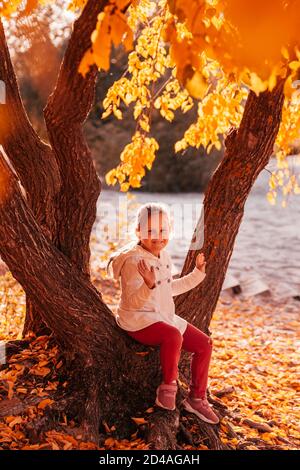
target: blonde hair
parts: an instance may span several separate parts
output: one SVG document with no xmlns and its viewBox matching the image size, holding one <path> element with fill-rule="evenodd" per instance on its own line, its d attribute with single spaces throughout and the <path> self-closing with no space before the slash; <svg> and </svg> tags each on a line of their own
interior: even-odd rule
<svg viewBox="0 0 300 470">
<path fill-rule="evenodd" d="M 157 202 L 149 202 L 140 206 L 136 213 L 135 220 L 133 226 L 133 231 L 132 235 L 136 236 L 136 240 L 130 241 L 113 253 L 111 255 L 108 261 L 106 269 L 108 274 L 110 274 L 109 268 L 112 261 L 121 254 L 127 252 L 140 242 L 137 234 L 138 230 L 143 224 L 148 223 L 148 216 L 161 213 L 166 215 L 169 225 L 171 235 L 172 231 L 172 222 L 169 209 L 167 205 L 163 203 Z"/>
<path fill-rule="evenodd" d="M 138 230 L 138 229 L 146 223 L 148 223 L 148 217 L 157 214 L 161 213 L 165 215 L 167 218 L 169 225 L 170 229 L 172 228 L 172 224 L 171 220 L 170 213 L 168 206 L 166 204 L 159 202 L 149 202 L 140 206 L 136 214 L 135 222 L 134 224 L 135 234 Z"/>
</svg>

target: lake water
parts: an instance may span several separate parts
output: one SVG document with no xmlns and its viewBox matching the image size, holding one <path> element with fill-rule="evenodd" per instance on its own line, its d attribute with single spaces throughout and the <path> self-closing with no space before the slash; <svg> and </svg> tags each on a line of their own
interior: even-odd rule
<svg viewBox="0 0 300 470">
<path fill-rule="evenodd" d="M 276 205 L 271 205 L 266 197 L 269 187 L 268 183 L 270 174 L 267 170 L 272 171 L 276 170 L 276 160 L 271 160 L 265 170 L 261 172 L 252 189 L 245 206 L 244 216 L 236 239 L 232 256 L 229 264 L 226 281 L 232 276 L 241 281 L 254 277 L 260 278 L 260 282 L 264 282 L 269 287 L 272 294 L 279 297 L 300 295 L 300 195 L 290 195 L 285 209 L 281 205 L 282 194 L 278 192 Z M 167 248 L 170 252 L 177 270 L 181 271 L 194 229 L 201 213 L 204 194 L 200 193 L 184 193 L 176 194 L 154 193 L 143 193 L 133 192 L 133 197 L 115 191 L 103 190 L 98 201 L 98 215 L 93 232 L 93 237 L 97 243 L 93 246 L 94 260 L 106 246 L 103 242 L 103 231 L 108 229 L 108 238 L 117 242 L 118 237 L 115 231 L 119 216 L 125 228 L 122 237 L 126 237 L 126 231 L 132 227 L 135 212 L 140 204 L 151 201 L 159 201 L 167 204 L 174 216 L 174 237 L 170 240 Z M 289 157 L 296 175 L 300 175 L 300 157 Z M 120 243 L 125 244 L 125 239 Z"/>
</svg>

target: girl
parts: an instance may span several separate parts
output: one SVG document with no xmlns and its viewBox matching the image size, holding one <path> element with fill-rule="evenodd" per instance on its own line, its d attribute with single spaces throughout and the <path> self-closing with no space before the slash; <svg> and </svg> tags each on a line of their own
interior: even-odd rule
<svg viewBox="0 0 300 470">
<path fill-rule="evenodd" d="M 121 298 L 117 310 L 116 320 L 119 327 L 126 331 L 132 338 L 146 345 L 160 345 L 160 360 L 162 369 L 163 381 L 156 390 L 156 404 L 160 407 L 170 410 L 175 410 L 178 373 L 178 365 L 181 349 L 192 352 L 191 371 L 191 382 L 188 396 L 182 403 L 185 409 L 195 414 L 204 421 L 214 424 L 218 423 L 219 419 L 212 409 L 207 400 L 206 393 L 209 366 L 212 350 L 212 342 L 209 337 L 184 319 L 175 314 L 175 306 L 173 297 L 189 290 L 201 283 L 206 276 L 205 269 L 206 264 L 203 253 L 198 254 L 193 272 L 174 280 L 171 273 L 172 260 L 165 248 L 169 240 L 171 226 L 168 207 L 161 203 L 148 203 L 141 206 L 137 213 L 135 228 L 137 240 L 124 247 L 119 251 L 113 254 L 108 263 L 107 270 L 116 279 L 121 278 Z"/>
</svg>

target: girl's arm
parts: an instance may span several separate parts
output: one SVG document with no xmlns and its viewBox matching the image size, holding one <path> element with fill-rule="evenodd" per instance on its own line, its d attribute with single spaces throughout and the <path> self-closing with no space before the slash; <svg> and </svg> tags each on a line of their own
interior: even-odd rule
<svg viewBox="0 0 300 470">
<path fill-rule="evenodd" d="M 124 263 L 121 272 L 122 287 L 122 291 L 126 299 L 126 303 L 129 303 L 132 308 L 138 309 L 143 306 L 155 288 L 149 288 L 145 282 L 142 276 L 138 273 L 137 263 L 134 259 L 128 258 Z"/>
<path fill-rule="evenodd" d="M 171 282 L 172 296 L 175 296 L 183 293 L 188 291 L 192 289 L 202 282 L 206 276 L 206 273 L 202 271 L 195 266 L 193 270 L 189 273 L 188 274 L 177 279 L 173 279 Z M 170 258 L 171 267 L 173 264 Z"/>
</svg>

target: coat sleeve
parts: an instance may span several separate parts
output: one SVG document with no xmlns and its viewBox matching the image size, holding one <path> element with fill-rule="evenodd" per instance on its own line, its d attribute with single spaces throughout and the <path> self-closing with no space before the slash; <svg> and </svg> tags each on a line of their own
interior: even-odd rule
<svg viewBox="0 0 300 470">
<path fill-rule="evenodd" d="M 133 258 L 129 258 L 125 261 L 121 271 L 122 293 L 126 299 L 126 302 L 134 309 L 138 309 L 142 307 L 156 288 L 150 289 L 147 285 L 142 277 L 138 271 L 137 265 L 137 261 Z"/>
<path fill-rule="evenodd" d="M 176 279 L 171 280 L 172 297 L 183 293 L 188 291 L 192 289 L 202 282 L 206 276 L 206 273 L 205 273 L 200 270 L 195 266 L 193 270 L 194 271 L 192 271 L 186 275 Z M 170 262 L 172 266 L 172 261 L 170 257 Z"/>
</svg>

